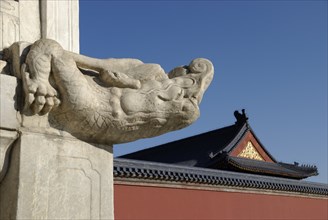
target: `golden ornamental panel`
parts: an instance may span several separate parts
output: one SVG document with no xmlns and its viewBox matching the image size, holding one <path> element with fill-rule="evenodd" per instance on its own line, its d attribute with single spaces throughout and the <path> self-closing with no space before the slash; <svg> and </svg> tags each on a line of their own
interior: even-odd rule
<svg viewBox="0 0 328 220">
<path fill-rule="evenodd" d="M 248 141 L 248 142 L 245 148 L 236 156 L 241 157 L 242 157 L 250 159 L 259 160 L 264 161 L 263 157 L 262 157 L 253 145 L 251 141 Z"/>
</svg>

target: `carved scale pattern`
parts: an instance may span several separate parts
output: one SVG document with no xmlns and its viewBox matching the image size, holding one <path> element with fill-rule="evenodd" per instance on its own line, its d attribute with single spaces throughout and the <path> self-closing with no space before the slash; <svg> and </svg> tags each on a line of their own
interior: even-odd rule
<svg viewBox="0 0 328 220">
<path fill-rule="evenodd" d="M 264 160 L 262 157 L 253 145 L 251 141 L 248 141 L 247 145 L 246 146 L 238 155 L 238 157 L 242 157 L 250 159 L 265 161 Z"/>
</svg>

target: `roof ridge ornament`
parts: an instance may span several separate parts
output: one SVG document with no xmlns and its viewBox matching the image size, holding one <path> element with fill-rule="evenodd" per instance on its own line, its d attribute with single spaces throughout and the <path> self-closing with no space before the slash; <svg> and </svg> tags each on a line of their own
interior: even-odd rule
<svg viewBox="0 0 328 220">
<path fill-rule="evenodd" d="M 248 119 L 248 118 L 246 114 L 245 109 L 242 109 L 241 112 L 241 114 L 238 110 L 234 111 L 234 115 L 236 119 L 236 120 L 235 124 L 242 125 L 246 123 L 247 123 Z"/>
</svg>

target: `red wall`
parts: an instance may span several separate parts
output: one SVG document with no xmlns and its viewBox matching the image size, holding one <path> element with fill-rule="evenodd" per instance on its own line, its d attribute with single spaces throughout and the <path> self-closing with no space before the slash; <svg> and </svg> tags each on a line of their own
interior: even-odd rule
<svg viewBox="0 0 328 220">
<path fill-rule="evenodd" d="M 115 220 L 121 220 L 136 219 L 141 220 L 170 219 L 179 220 L 226 219 L 289 219 L 328 219 L 328 200 L 326 199 L 289 196 L 246 193 L 232 192 L 212 191 L 193 189 L 185 189 L 157 187 L 114 184 L 114 190 Z"/>
</svg>

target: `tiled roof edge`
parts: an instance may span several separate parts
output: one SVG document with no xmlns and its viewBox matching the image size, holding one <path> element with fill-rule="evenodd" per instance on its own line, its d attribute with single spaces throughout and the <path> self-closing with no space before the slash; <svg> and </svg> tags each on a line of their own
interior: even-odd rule
<svg viewBox="0 0 328 220">
<path fill-rule="evenodd" d="M 114 161 L 114 177 L 154 180 L 173 182 L 178 182 L 224 186 L 239 187 L 270 190 L 311 194 L 328 196 L 328 184 L 310 182 L 274 177 L 250 174 L 241 173 L 218 170 L 180 166 L 168 164 L 142 161 L 127 159 L 116 158 Z"/>
<path fill-rule="evenodd" d="M 245 123 L 240 129 L 237 135 L 231 140 L 229 144 L 222 149 L 216 152 L 212 152 L 210 155 L 211 158 L 214 158 L 221 154 L 219 153 L 226 152 L 230 152 L 234 146 L 240 142 L 240 141 L 244 136 L 249 129 L 247 125 L 247 123 Z"/>
</svg>

